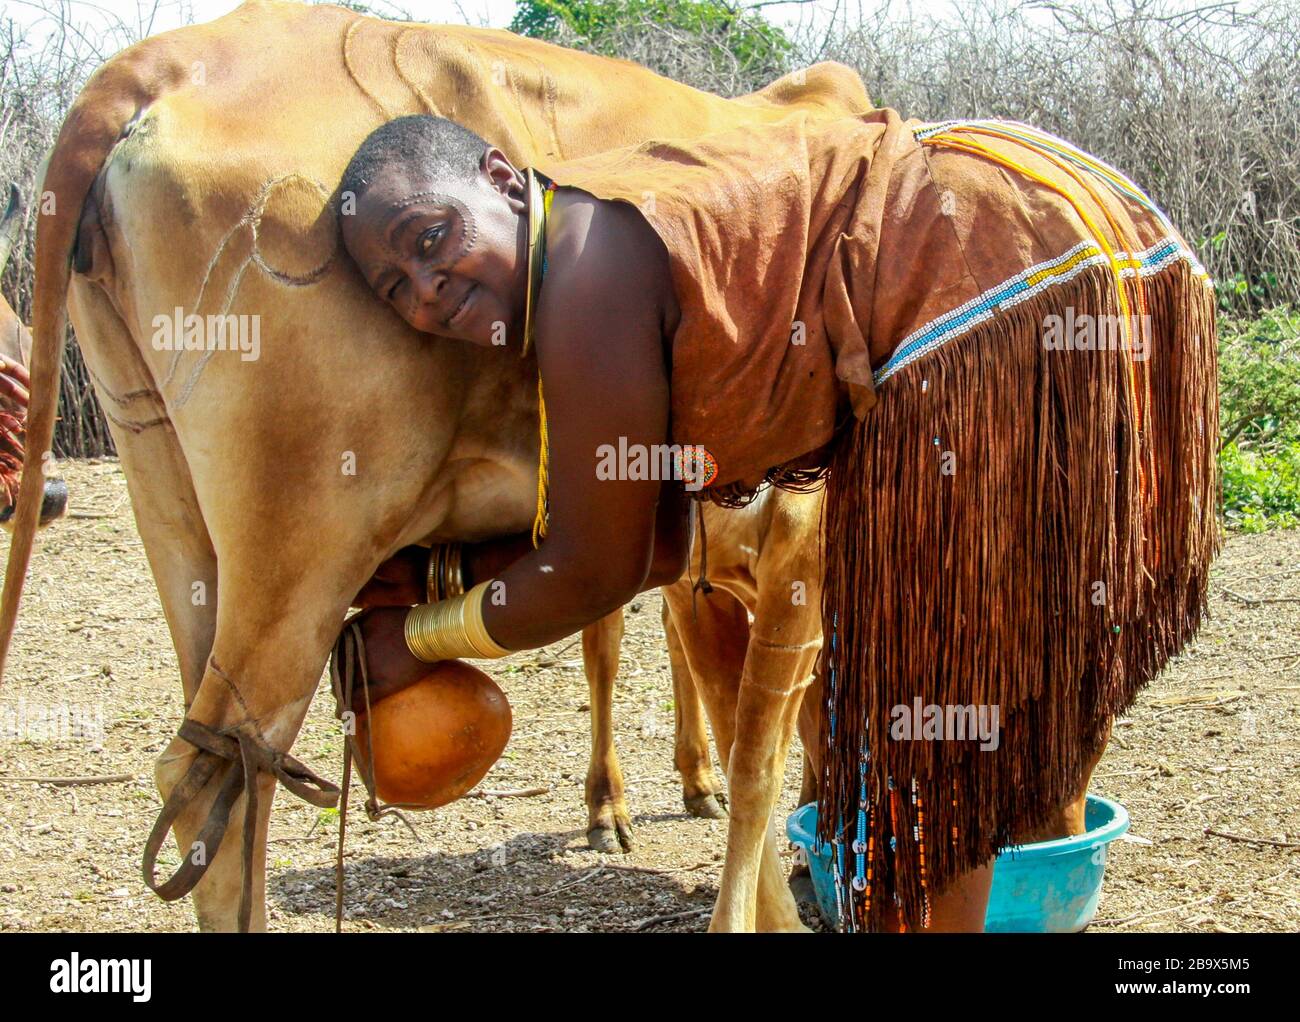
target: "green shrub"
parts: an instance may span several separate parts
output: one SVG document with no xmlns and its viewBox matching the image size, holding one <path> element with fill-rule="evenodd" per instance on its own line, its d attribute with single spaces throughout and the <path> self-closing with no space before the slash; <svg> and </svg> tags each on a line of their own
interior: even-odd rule
<svg viewBox="0 0 1300 1022">
<path fill-rule="evenodd" d="M 718 0 L 518 0 L 510 29 L 517 33 L 596 53 L 627 58 L 678 81 L 724 95 L 736 95 L 761 88 L 791 69 L 794 47 L 783 31 L 755 12 Z"/>
<path fill-rule="evenodd" d="M 1271 528 L 1300 528 L 1300 443 L 1294 444 L 1277 454 L 1264 453 L 1241 449 L 1234 442 L 1222 451 L 1219 459 L 1223 489 L 1223 510 L 1226 526 L 1250 533 L 1261 532 Z"/>
<path fill-rule="evenodd" d="M 1220 457 L 1225 524 L 1250 533 L 1273 527 L 1300 527 L 1300 312 L 1278 307 L 1251 319 L 1221 318 L 1219 335 L 1221 448 Z"/>
<path fill-rule="evenodd" d="M 1259 452 L 1277 452 L 1300 440 L 1300 313 L 1286 308 L 1276 308 L 1248 320 L 1221 317 L 1219 332 L 1221 448 L 1234 444 Z"/>
</svg>

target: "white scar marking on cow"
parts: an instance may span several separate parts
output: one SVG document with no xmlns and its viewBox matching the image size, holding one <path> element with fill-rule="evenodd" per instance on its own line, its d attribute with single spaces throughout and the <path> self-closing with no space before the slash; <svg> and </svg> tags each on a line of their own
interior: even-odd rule
<svg viewBox="0 0 1300 1022">
<path fill-rule="evenodd" d="M 224 235 L 209 261 L 204 273 L 197 296 L 192 307 L 197 311 L 202 305 L 207 288 L 212 276 L 219 262 L 225 253 L 232 238 L 238 233 L 246 228 L 250 231 L 250 236 L 252 230 L 249 220 L 252 206 L 249 211 Z"/>
<path fill-rule="evenodd" d="M 535 70 L 543 99 L 543 120 L 548 130 L 550 138 L 546 153 L 563 159 L 558 126 L 558 86 L 556 80 L 550 75 L 541 61 L 532 58 L 529 62 Z M 521 91 L 512 76 L 510 83 L 512 92 L 522 107 L 519 95 Z M 526 119 L 525 126 L 533 137 L 532 126 Z"/>
<path fill-rule="evenodd" d="M 398 76 L 424 106 L 426 112 L 435 114 L 439 112 L 416 82 L 402 65 L 402 44 L 409 30 L 404 30 L 398 34 L 393 44 L 392 53 L 393 68 Z"/>
<path fill-rule="evenodd" d="M 752 676 L 744 678 L 741 685 L 747 689 L 764 691 L 784 695 L 790 695 L 802 689 L 808 688 L 815 679 L 810 675 L 802 680 L 790 686 L 779 686 L 763 685 L 753 681 Z"/>
<path fill-rule="evenodd" d="M 196 311 L 200 308 L 210 279 L 234 235 L 247 227 L 251 230 L 248 221 L 254 206 L 225 234 L 219 243 L 206 268 L 193 307 Z M 162 390 L 169 387 L 179 366 L 180 361 L 186 351 L 179 345 L 172 355 L 167 373 L 159 385 Z"/>
<path fill-rule="evenodd" d="M 211 279 L 235 234 L 246 228 L 251 232 L 252 248 L 230 279 L 219 315 L 225 316 L 229 314 L 250 262 L 271 279 L 286 287 L 307 287 L 315 284 L 328 273 L 338 255 L 337 228 L 333 236 L 333 247 L 323 262 L 302 274 L 292 274 L 271 265 L 260 250 L 260 229 L 268 201 L 276 188 L 289 182 L 304 182 L 315 189 L 327 206 L 330 194 L 319 182 L 300 174 L 292 172 L 269 180 L 264 184 L 248 210 L 223 237 L 207 266 L 193 307 L 196 314 L 201 306 Z M 173 412 L 183 407 L 192 395 L 203 373 L 217 349 L 213 348 L 203 352 L 192 368 L 184 385 L 172 404 Z M 161 386 L 165 388 L 170 385 L 179 367 L 181 358 L 186 352 L 179 350 L 173 354 L 168 373 Z"/>
<path fill-rule="evenodd" d="M 353 65 L 350 52 L 354 33 L 365 24 L 366 19 L 358 17 L 349 24 L 344 34 L 342 49 L 343 62 L 349 76 L 364 96 L 372 102 L 378 109 L 384 122 L 394 119 L 397 115 L 390 111 L 377 96 L 367 89 L 360 79 Z"/>
<path fill-rule="evenodd" d="M 756 635 L 752 639 L 759 644 L 768 648 L 777 650 L 798 651 L 821 645 L 823 641 L 821 637 L 797 644 L 788 644 L 775 642 Z"/>
<path fill-rule="evenodd" d="M 403 44 L 409 36 L 416 36 L 423 41 L 433 41 L 437 46 L 434 65 L 438 73 L 450 76 L 459 73 L 459 81 L 465 86 L 493 81 L 492 74 L 473 51 L 459 43 L 452 53 L 453 41 L 444 37 L 440 39 L 430 35 L 427 29 L 405 29 L 398 35 L 393 47 L 393 67 L 398 76 L 411 91 L 429 114 L 454 116 L 455 111 L 442 111 L 419 84 L 420 73 L 412 74 L 402 61 Z M 494 143 L 508 152 L 517 152 L 522 148 L 509 124 L 495 113 L 497 108 L 492 104 L 484 104 L 480 112 L 481 122 L 475 127 L 481 136 L 492 139 Z M 460 97 L 465 104 L 472 104 L 482 93 L 481 85 L 476 95 L 463 88 Z"/>
<path fill-rule="evenodd" d="M 204 370 L 216 352 L 215 347 L 203 352 L 193 367 L 185 384 L 173 403 L 174 411 L 183 408 L 192 394 Z M 228 286 L 225 301 L 218 315 L 224 316 L 228 314 L 239 286 L 251 261 L 251 257 L 241 264 Z"/>
<path fill-rule="evenodd" d="M 97 395 L 102 398 L 107 397 L 120 406 L 125 406 L 140 398 L 148 398 L 161 402 L 161 396 L 158 391 L 151 388 L 146 388 L 130 391 L 120 396 L 115 394 L 87 365 L 86 371 L 96 388 Z"/>
</svg>

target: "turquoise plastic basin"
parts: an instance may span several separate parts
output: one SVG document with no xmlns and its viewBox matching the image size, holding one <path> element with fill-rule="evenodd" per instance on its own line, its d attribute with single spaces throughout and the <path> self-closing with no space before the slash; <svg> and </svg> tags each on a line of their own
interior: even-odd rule
<svg viewBox="0 0 1300 1022">
<path fill-rule="evenodd" d="M 1128 830 L 1130 819 L 1123 805 L 1090 793 L 1085 807 L 1085 834 L 1005 849 L 996 860 L 985 925 L 986 932 L 1076 932 L 1085 928 L 1095 916 L 1110 843 Z M 816 803 L 799 808 L 787 820 L 788 839 L 805 852 L 814 889 L 822 914 L 829 920 L 837 919 L 829 847 L 815 842 Z"/>
</svg>

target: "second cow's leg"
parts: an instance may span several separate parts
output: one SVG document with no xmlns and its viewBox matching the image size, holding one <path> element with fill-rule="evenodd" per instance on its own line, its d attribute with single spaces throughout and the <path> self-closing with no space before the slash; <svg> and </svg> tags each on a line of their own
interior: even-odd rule
<svg viewBox="0 0 1300 1022">
<path fill-rule="evenodd" d="M 675 743 L 674 764 L 681 777 L 684 807 L 692 816 L 708 819 L 726 819 L 726 798 L 713 772 L 708 735 L 699 693 L 681 645 L 681 641 L 668 602 L 665 598 L 662 619 L 669 654 L 674 693 L 675 725 Z"/>
<path fill-rule="evenodd" d="M 624 782 L 614 746 L 612 705 L 614 684 L 619 665 L 621 644 L 624 632 L 624 613 L 621 608 L 582 630 L 584 666 L 589 686 L 591 713 L 591 753 L 585 785 L 585 799 L 589 816 L 587 838 L 590 848 L 603 852 L 629 851 L 632 846 L 630 814 L 626 805 Z"/>
<path fill-rule="evenodd" d="M 797 729 L 804 749 L 799 805 L 803 806 L 818 800 L 820 773 L 820 723 L 823 699 L 819 674 L 814 670 L 813 678 L 803 697 L 797 719 Z"/>
<path fill-rule="evenodd" d="M 802 759 L 802 775 L 798 806 L 805 806 L 818 800 L 819 780 L 820 736 L 819 732 L 822 697 L 819 676 L 815 671 L 812 682 L 804 694 L 797 719 L 797 729 L 804 752 Z M 801 903 L 816 904 L 816 897 L 812 884 L 810 866 L 804 856 L 796 859 L 790 871 L 789 884 L 796 901 Z"/>
<path fill-rule="evenodd" d="M 779 790 L 802 685 L 787 663 L 783 668 L 792 672 L 791 681 L 773 683 L 794 692 L 783 699 L 759 691 L 752 679 L 765 678 L 775 663 L 752 640 L 748 614 L 739 600 L 719 588 L 692 607 L 689 582 L 665 589 L 685 658 L 705 706 L 729 784 L 730 811 L 727 852 L 719 896 L 709 929 L 738 931 L 802 929 L 795 904 L 786 885 L 771 828 L 772 811 Z M 808 657 L 809 669 L 818 647 L 815 637 Z M 778 764 L 774 770 L 760 765 L 764 758 Z M 754 628 L 763 627 L 761 611 Z M 747 692 L 743 679 L 751 679 Z"/>
</svg>

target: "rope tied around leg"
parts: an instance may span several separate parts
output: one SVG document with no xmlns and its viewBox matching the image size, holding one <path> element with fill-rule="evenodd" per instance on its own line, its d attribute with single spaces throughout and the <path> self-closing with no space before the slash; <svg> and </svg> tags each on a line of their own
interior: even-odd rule
<svg viewBox="0 0 1300 1022">
<path fill-rule="evenodd" d="M 227 829 L 232 808 L 241 793 L 247 791 L 242 848 L 242 880 L 238 923 L 240 932 L 247 932 L 251 921 L 253 860 L 259 803 L 256 776 L 260 771 L 272 774 L 291 792 L 314 806 L 328 809 L 338 805 L 340 789 L 288 754 L 273 749 L 250 720 L 219 730 L 187 718 L 178 729 L 178 736 L 201 751 L 169 795 L 146 842 L 142 865 L 145 884 L 165 901 L 174 901 L 190 893 L 202 878 L 219 850 Z M 164 841 L 182 811 L 193 801 L 226 763 L 229 769 L 195 844 L 202 855 L 185 854 L 181 865 L 169 879 L 159 884 L 156 877 L 156 859 Z"/>
</svg>

